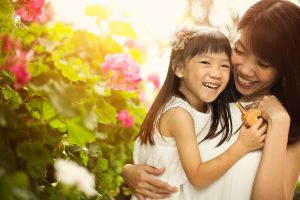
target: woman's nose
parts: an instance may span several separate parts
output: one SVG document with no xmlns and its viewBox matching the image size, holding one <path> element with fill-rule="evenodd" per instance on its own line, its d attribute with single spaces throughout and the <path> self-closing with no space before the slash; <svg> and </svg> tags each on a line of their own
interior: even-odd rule
<svg viewBox="0 0 300 200">
<path fill-rule="evenodd" d="M 239 65 L 234 66 L 237 71 L 246 76 L 250 76 L 254 75 L 253 67 L 250 63 L 244 62 L 246 63 L 237 64 Z"/>
</svg>

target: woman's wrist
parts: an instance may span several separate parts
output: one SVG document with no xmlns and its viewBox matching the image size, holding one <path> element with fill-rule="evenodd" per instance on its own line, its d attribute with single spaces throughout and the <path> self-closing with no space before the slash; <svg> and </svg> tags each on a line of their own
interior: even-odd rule
<svg viewBox="0 0 300 200">
<path fill-rule="evenodd" d="M 126 174 L 128 173 L 128 171 L 133 164 L 125 164 L 123 167 L 122 172 L 122 176 L 124 180 L 124 182 L 127 186 L 126 178 Z"/>
</svg>

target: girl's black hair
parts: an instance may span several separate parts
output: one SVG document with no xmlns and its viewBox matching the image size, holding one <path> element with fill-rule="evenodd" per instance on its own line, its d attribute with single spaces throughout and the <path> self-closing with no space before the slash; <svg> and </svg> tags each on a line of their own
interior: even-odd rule
<svg viewBox="0 0 300 200">
<path fill-rule="evenodd" d="M 217 30 L 204 28 L 205 29 L 193 29 L 181 31 L 181 34 L 178 39 L 178 44 L 184 42 L 184 49 L 177 49 L 173 48 L 170 57 L 169 67 L 166 78 L 159 92 L 149 110 L 143 122 L 139 133 L 139 137 L 142 144 L 154 144 L 153 136 L 152 132 L 155 126 L 155 123 L 158 117 L 164 109 L 164 107 L 169 100 L 174 96 L 180 97 L 186 100 L 183 94 L 179 91 L 180 79 L 175 75 L 174 71 L 180 64 L 188 61 L 194 57 L 194 56 L 209 53 L 225 53 L 230 60 L 231 54 L 231 46 L 227 37 Z M 219 146 L 227 140 L 229 140 L 232 134 L 232 121 L 228 101 L 233 98 L 232 95 L 232 88 L 229 84 L 222 93 L 218 96 L 216 100 L 210 103 L 212 109 L 211 122 L 209 132 L 203 140 L 212 139 L 222 133 L 222 138 L 218 145 Z M 219 124 L 221 124 L 221 128 L 218 129 Z"/>
</svg>

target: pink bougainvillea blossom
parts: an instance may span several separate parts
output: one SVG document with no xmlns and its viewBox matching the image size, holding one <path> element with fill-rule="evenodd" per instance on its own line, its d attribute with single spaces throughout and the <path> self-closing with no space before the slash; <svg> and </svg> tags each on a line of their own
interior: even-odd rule
<svg viewBox="0 0 300 200">
<path fill-rule="evenodd" d="M 140 67 L 133 59 L 129 54 L 113 54 L 111 55 L 106 55 L 105 57 L 105 61 L 101 66 L 103 70 L 105 76 L 106 76 L 110 75 L 108 83 L 108 85 L 111 89 L 120 90 L 125 90 L 132 91 L 137 90 L 140 88 L 140 84 L 142 80 L 140 74 Z"/>
<path fill-rule="evenodd" d="M 4 36 L 3 39 L 2 48 L 5 55 L 6 56 L 5 63 L 0 69 L 6 70 L 10 72 L 11 74 L 15 76 L 15 78 L 14 87 L 17 89 L 22 87 L 27 84 L 30 80 L 30 74 L 27 70 L 27 64 L 31 59 L 33 56 L 34 52 L 33 50 L 25 51 L 23 50 L 21 45 L 8 36 Z"/>
<path fill-rule="evenodd" d="M 51 7 L 49 3 L 47 3 L 46 5 L 44 0 L 23 0 L 18 2 L 18 7 L 20 7 L 16 10 L 16 14 L 20 16 L 23 21 L 28 22 L 44 22 L 52 19 L 53 12 Z"/>
<path fill-rule="evenodd" d="M 145 46 L 144 46 L 139 42 L 135 40 L 129 39 L 127 39 L 124 43 L 124 47 L 131 48 L 135 48 L 143 52 L 144 50 L 145 52 Z"/>
<path fill-rule="evenodd" d="M 15 81 L 14 86 L 16 89 L 20 88 L 25 85 L 30 81 L 30 75 L 28 71 L 27 72 L 26 64 L 24 63 L 17 63 L 19 64 L 15 64 L 8 69 L 11 73 L 15 75 L 16 80 Z"/>
<path fill-rule="evenodd" d="M 128 128 L 131 128 L 132 127 L 134 122 L 134 118 L 131 116 L 129 114 L 127 110 L 121 110 L 121 111 L 117 113 L 117 119 L 122 122 L 123 122 L 123 125 Z"/>
<path fill-rule="evenodd" d="M 11 52 L 12 51 L 14 51 L 21 48 L 21 46 L 18 42 L 13 40 L 12 38 L 7 35 L 1 37 L 2 41 L 2 49 L 5 54 L 7 54 Z"/>
<path fill-rule="evenodd" d="M 160 79 L 158 75 L 156 74 L 152 74 L 148 76 L 147 79 L 149 82 L 152 82 L 155 88 L 155 89 L 159 89 L 160 87 Z"/>
</svg>

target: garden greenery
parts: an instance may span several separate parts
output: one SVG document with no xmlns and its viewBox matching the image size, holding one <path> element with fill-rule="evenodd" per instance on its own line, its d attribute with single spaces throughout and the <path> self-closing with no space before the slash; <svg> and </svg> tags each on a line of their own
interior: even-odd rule
<svg viewBox="0 0 300 200">
<path fill-rule="evenodd" d="M 86 14 L 95 18 L 100 26 L 101 21 L 106 21 L 110 27 L 109 31 L 96 35 L 83 30 L 73 30 L 71 25 L 51 21 L 51 7 L 42 0 L 22 0 L 16 1 L 0 0 L 0 131 L 0 199 L 56 199 L 114 199 L 118 194 L 128 192 L 124 186 L 121 172 L 124 164 L 131 161 L 132 156 L 133 140 L 146 113 L 143 102 L 143 81 L 139 74 L 139 67 L 145 56 L 143 50 L 134 43 L 137 38 L 136 33 L 129 23 L 110 19 L 110 9 L 98 6 L 87 7 Z M 96 192 L 86 193 L 77 186 L 81 183 L 66 184 L 58 180 L 55 165 L 58 160 L 64 160 L 69 161 L 87 169 L 95 181 L 94 188 Z M 83 170 L 83 174 L 89 174 Z M 117 43 L 116 37 L 120 38 Z"/>
</svg>

